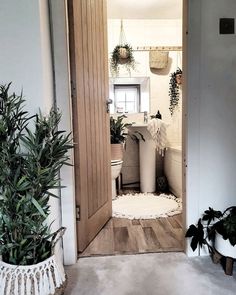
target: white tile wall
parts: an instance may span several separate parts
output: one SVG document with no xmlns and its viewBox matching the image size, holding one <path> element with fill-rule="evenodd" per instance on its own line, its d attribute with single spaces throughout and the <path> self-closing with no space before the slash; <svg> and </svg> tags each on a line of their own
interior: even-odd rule
<svg viewBox="0 0 236 295">
<path fill-rule="evenodd" d="M 150 108 L 149 115 L 154 115 L 159 109 L 162 115 L 162 119 L 169 124 L 168 132 L 168 145 L 181 145 L 181 121 L 182 113 L 181 109 L 182 104 L 180 98 L 180 106 L 171 118 L 169 107 L 169 89 L 170 73 L 175 71 L 177 67 L 181 67 L 182 57 L 181 52 L 169 52 L 169 64 L 167 68 L 162 70 L 150 70 L 149 65 L 149 52 L 142 52 L 141 51 L 133 53 L 137 63 L 136 70 L 131 73 L 131 77 L 150 77 Z M 134 47 L 137 46 L 181 46 L 182 40 L 182 20 L 160 20 L 124 19 L 123 22 L 127 43 Z M 139 181 L 139 174 L 138 149 L 134 147 L 134 143 L 128 139 L 122 171 L 124 182 Z M 120 27 L 120 20 L 110 19 L 108 22 L 108 45 L 110 54 L 119 41 Z M 131 122 L 143 122 L 143 113 L 139 114 L 129 114 L 126 121 Z M 157 161 L 157 174 L 161 175 L 163 168 L 163 161 L 158 156 Z M 129 77 L 128 73 L 121 70 L 120 77 Z"/>
</svg>

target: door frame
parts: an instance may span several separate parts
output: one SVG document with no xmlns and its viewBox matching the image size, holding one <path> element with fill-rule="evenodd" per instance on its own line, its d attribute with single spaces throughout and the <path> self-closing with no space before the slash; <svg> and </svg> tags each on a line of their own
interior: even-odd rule
<svg viewBox="0 0 236 295">
<path fill-rule="evenodd" d="M 62 112 L 62 116 L 60 124 L 60 129 L 72 133 L 72 137 L 73 139 L 72 118 L 71 94 L 69 59 L 68 21 L 67 4 L 67 0 L 51 0 L 48 2 L 49 10 L 49 18 L 51 49 L 53 64 L 54 86 L 53 84 L 56 101 L 56 105 Z M 53 216 L 53 219 L 59 219 L 61 224 L 67 228 L 63 237 L 63 259 L 65 265 L 71 265 L 76 263 L 78 258 L 77 251 L 76 217 L 75 196 L 74 166 L 67 166 L 63 166 L 60 172 L 61 184 L 66 187 L 62 188 L 59 193 L 60 197 L 60 208 L 57 208 L 58 216 Z M 69 150 L 70 162 L 73 165 L 74 161 L 74 154 L 73 150 Z"/>
<path fill-rule="evenodd" d="M 188 91 L 187 86 L 188 84 L 187 65 L 188 34 L 187 36 L 188 26 L 188 14 L 189 0 L 182 0 L 183 10 L 182 26 L 183 30 L 183 39 L 182 44 L 183 48 L 182 52 L 183 60 L 183 86 L 182 97 L 183 101 L 182 124 L 182 144 L 183 167 L 182 171 L 183 191 L 183 231 L 185 230 L 187 222 L 186 219 L 186 214 L 187 210 L 186 201 L 188 197 L 186 190 L 187 182 L 186 184 L 187 166 L 187 132 L 188 128 L 187 123 L 187 103 Z M 69 198 L 72 206 L 68 206 L 68 199 L 64 200 L 62 199 L 61 207 L 62 217 L 62 224 L 66 226 L 71 234 L 67 235 L 63 238 L 63 242 L 64 260 L 65 265 L 69 265 L 73 264 L 77 262 L 77 256 L 74 254 L 77 253 L 76 221 L 75 196 L 75 192 L 74 167 L 71 167 L 70 174 L 74 176 L 71 178 L 70 185 L 63 189 L 62 193 L 65 194 L 65 192 L 69 193 L 70 197 Z M 64 6 L 65 20 L 64 28 L 65 30 L 63 44 L 64 47 L 66 43 L 67 53 L 66 57 L 69 66 L 69 46 L 70 46 L 68 38 L 68 25 L 67 0 L 59 0 L 58 5 Z M 71 101 L 71 89 L 69 83 L 68 88 L 69 93 L 64 102 L 57 105 L 63 110 L 63 115 L 65 114 L 64 107 L 65 102 Z M 70 82 L 70 73 L 69 69 L 64 75 Z M 72 120 L 72 111 L 70 107 L 70 111 L 67 115 L 70 121 Z M 184 243 L 184 252 L 187 253 L 187 243 Z M 52 19 L 52 24 L 56 23 L 56 19 Z M 52 44 L 52 50 L 55 45 L 56 44 Z M 66 70 L 61 67 L 62 72 Z M 57 78 L 55 83 L 59 83 L 58 82 Z"/>
</svg>

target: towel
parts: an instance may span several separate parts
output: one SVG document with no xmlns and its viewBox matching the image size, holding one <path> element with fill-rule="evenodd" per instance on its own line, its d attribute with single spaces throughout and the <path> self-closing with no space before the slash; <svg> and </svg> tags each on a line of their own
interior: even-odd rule
<svg viewBox="0 0 236 295">
<path fill-rule="evenodd" d="M 156 147 L 160 155 L 164 156 L 164 152 L 166 147 L 167 139 L 167 134 L 166 132 L 167 124 L 162 121 L 162 120 L 154 118 L 149 123 L 147 127 L 147 129 L 151 135 L 156 145 Z"/>
</svg>

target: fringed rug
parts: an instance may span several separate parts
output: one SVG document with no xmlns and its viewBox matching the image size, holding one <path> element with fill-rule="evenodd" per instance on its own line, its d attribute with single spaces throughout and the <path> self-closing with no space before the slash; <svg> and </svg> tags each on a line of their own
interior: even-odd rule
<svg viewBox="0 0 236 295">
<path fill-rule="evenodd" d="M 169 195 L 165 194 L 155 195 L 151 193 L 139 193 L 137 194 L 127 194 L 119 196 L 112 201 L 112 205 L 113 217 L 119 218 L 138 219 L 155 219 L 161 217 L 165 217 L 172 216 L 178 214 L 182 212 L 182 201 L 178 198 L 173 195 Z"/>
</svg>

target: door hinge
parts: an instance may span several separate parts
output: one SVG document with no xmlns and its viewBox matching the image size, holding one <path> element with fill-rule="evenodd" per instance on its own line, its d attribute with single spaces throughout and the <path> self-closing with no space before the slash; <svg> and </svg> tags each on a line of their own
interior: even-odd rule
<svg viewBox="0 0 236 295">
<path fill-rule="evenodd" d="M 76 220 L 79 221 L 80 221 L 80 205 L 76 205 Z"/>
</svg>

